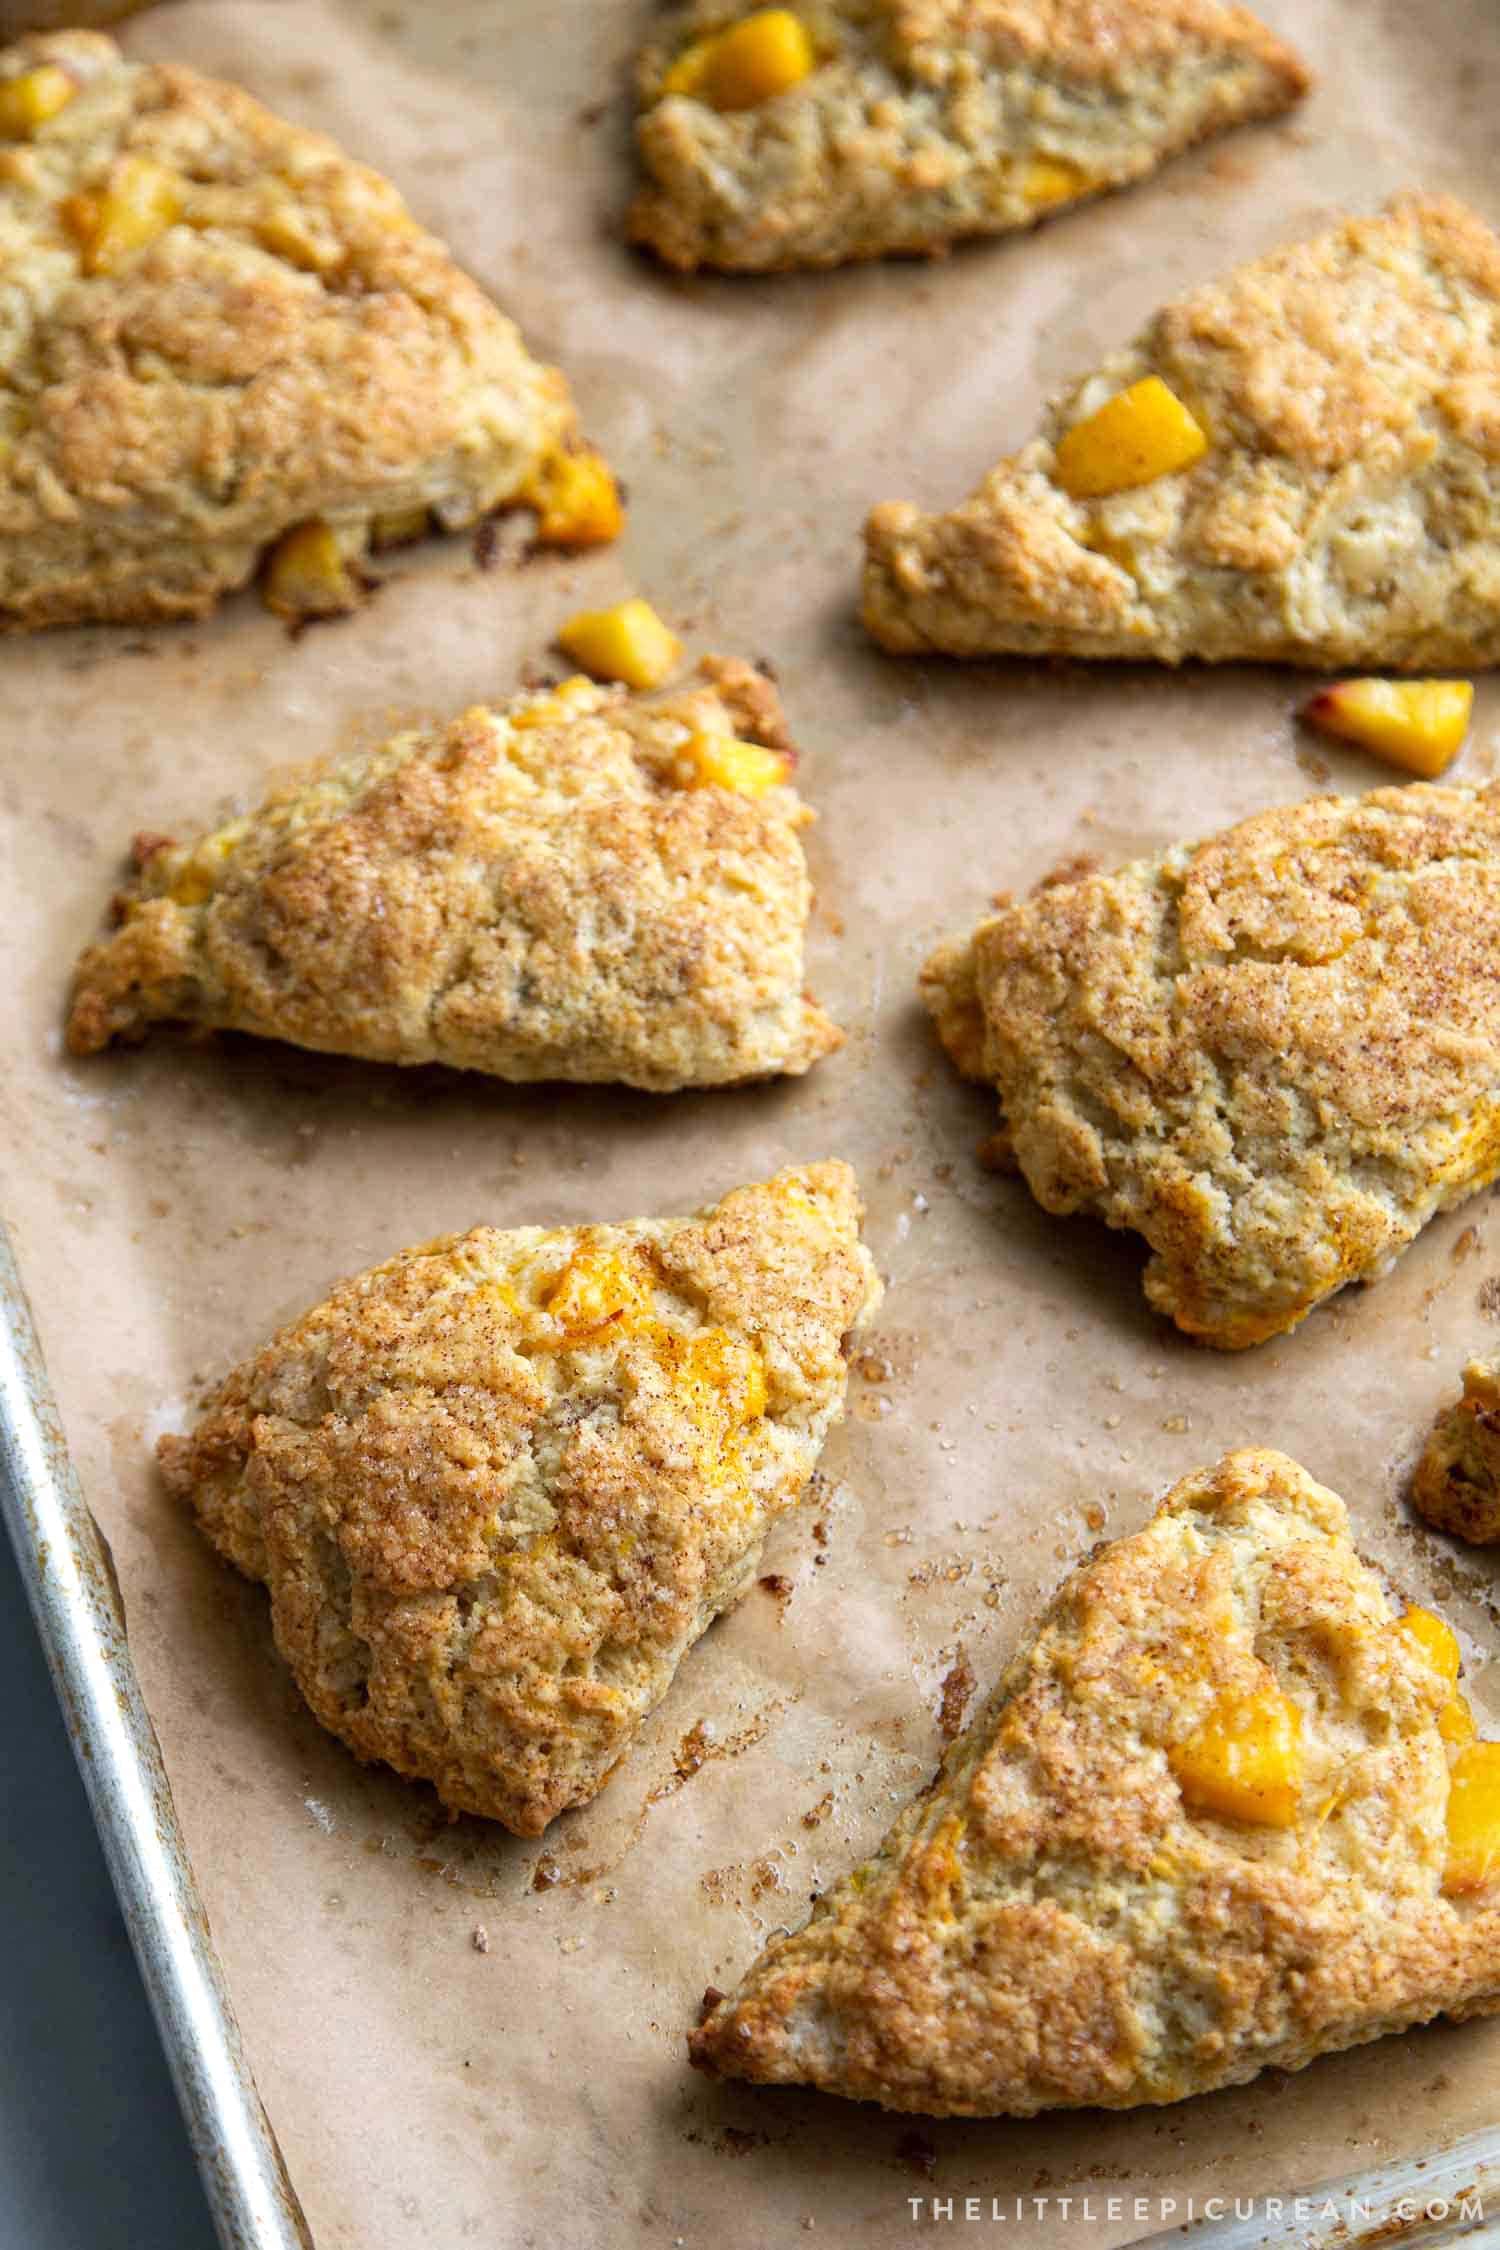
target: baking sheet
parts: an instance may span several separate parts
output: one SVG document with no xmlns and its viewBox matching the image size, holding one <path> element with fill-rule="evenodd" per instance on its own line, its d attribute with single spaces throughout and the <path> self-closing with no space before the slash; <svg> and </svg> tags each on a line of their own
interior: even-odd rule
<svg viewBox="0 0 1500 2250">
<path fill-rule="evenodd" d="M 0 1224 L 0 1515 L 11 1540 L 126 1926 L 165 2050 L 223 2250 L 312 2250 L 295 2196 L 255 2089 L 178 1826 L 157 1740 L 134 1673 L 112 1559 L 83 1495 L 69 1456 L 8 1235 Z"/>
<path fill-rule="evenodd" d="M 1172 1478 L 1240 1442 L 1281 1444 L 1349 1499 L 1363 1541 L 1408 1592 L 1439 1600 L 1464 1635 L 1478 1708 L 1500 1730 L 1493 1568 L 1421 1532 L 1400 1505 L 1403 1471 L 1465 1354 L 1500 1342 L 1500 1232 L 1488 1197 L 1434 1226 L 1385 1283 L 1324 1308 L 1294 1338 L 1234 1359 L 1197 1352 L 1146 1314 L 1135 1247 L 1084 1222 L 1056 1223 L 972 1161 L 989 1110 L 938 1058 L 911 995 L 931 940 L 1080 849 L 1114 860 L 1322 786 L 1354 790 L 1380 777 L 1353 753 L 1307 748 L 1289 718 L 1304 683 L 1281 675 L 900 663 L 866 647 L 853 615 L 858 523 L 874 499 L 957 499 L 1061 379 L 1131 332 L 1160 298 L 1281 237 L 1412 182 L 1464 192 L 1499 217 L 1486 159 L 1500 68 L 1500 18 L 1481 6 L 1266 0 L 1325 78 L 1300 119 L 1206 149 L 1139 191 L 946 263 L 756 284 L 666 278 L 618 249 L 609 230 L 628 186 L 618 87 L 652 12 L 644 0 L 496 6 L 189 0 L 132 24 L 127 44 L 227 72 L 382 167 L 568 373 L 635 506 L 618 549 L 483 574 L 459 541 L 415 549 L 362 617 L 290 639 L 247 598 L 205 628 L 63 634 L 0 646 L 10 1066 L 0 1090 L 6 1204 L 85 1489 L 114 1549 L 137 1664 L 258 2081 L 320 2249 L 907 2239 L 911 2198 L 1094 2195 L 1093 2207 L 1006 2221 L 1010 2235 L 1106 2248 L 1170 2221 L 1155 2198 L 1285 2191 L 1490 2124 L 1500 2026 L 1440 2027 L 1174 2110 L 1002 2124 L 921 2124 L 808 2096 L 712 2085 L 685 2070 L 682 2037 L 705 1983 L 725 1984 L 876 1838 L 937 1757 L 942 1686 L 960 1651 L 987 1685 L 1037 1602 L 1098 1534 L 1132 1529 Z M 779 1163 L 833 1153 L 857 1163 L 888 1291 L 815 1505 L 778 1531 L 766 1558 L 791 1597 L 756 1592 L 702 1643 L 604 1796 L 535 1845 L 442 1814 L 430 1794 L 360 1768 L 303 1713 L 272 1651 L 262 1597 L 216 1564 L 158 1490 L 148 1446 L 226 1365 L 356 1267 L 445 1228 L 678 1211 Z M 774 658 L 800 738 L 817 884 L 811 979 L 850 1045 L 801 1084 L 670 1100 L 395 1074 L 243 1042 L 172 1041 L 78 1065 L 59 1053 L 63 988 L 138 828 L 183 829 L 257 793 L 277 766 L 374 738 L 396 720 L 507 693 L 568 611 L 630 591 L 650 595 L 694 644 Z M 1494 771 L 1500 694 L 1485 682 L 1460 778 Z"/>
</svg>

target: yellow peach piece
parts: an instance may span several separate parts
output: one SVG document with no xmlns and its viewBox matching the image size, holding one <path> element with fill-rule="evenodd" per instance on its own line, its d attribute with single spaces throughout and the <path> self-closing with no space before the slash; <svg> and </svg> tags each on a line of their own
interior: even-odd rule
<svg viewBox="0 0 1500 2250">
<path fill-rule="evenodd" d="M 551 689 L 538 694 L 510 714 L 510 725 L 513 731 L 524 732 L 570 719 L 599 708 L 600 700 L 595 684 L 581 674 L 576 674 Z"/>
<path fill-rule="evenodd" d="M 576 1250 L 546 1299 L 546 1309 L 569 1344 L 600 1339 L 604 1332 L 637 1322 L 650 1311 L 652 1299 L 648 1283 L 635 1262 L 617 1252 L 594 1250 L 585 1245 Z"/>
<path fill-rule="evenodd" d="M 705 1430 L 720 1424 L 738 1427 L 763 1415 L 768 1404 L 764 1362 L 755 1347 L 720 1328 L 701 1330 L 689 1340 L 682 1358 L 680 1379 L 690 1407 Z"/>
<path fill-rule="evenodd" d="M 1451 1769 L 1447 1816 L 1448 1847 L 1443 1889 L 1452 1896 L 1479 1890 L 1500 1870 L 1500 1743 L 1474 1742 L 1461 1750 Z"/>
<path fill-rule="evenodd" d="M 1273 1685 L 1253 1693 L 1221 1698 L 1199 1730 L 1169 1751 L 1169 1764 L 1189 1807 L 1231 1819 L 1280 1828 L 1290 1827 L 1296 1819 L 1301 1791 L 1300 1713 L 1295 1705 Z"/>
<path fill-rule="evenodd" d="M 681 664 L 683 646 L 648 603 L 636 596 L 609 610 L 577 613 L 562 626 L 556 636 L 563 651 L 596 679 L 619 681 L 636 690 L 649 690 L 662 684 Z"/>
<path fill-rule="evenodd" d="M 1159 377 L 1149 376 L 1128 387 L 1065 433 L 1056 446 L 1054 479 L 1072 498 L 1092 498 L 1132 489 L 1192 466 L 1208 449 L 1208 437 L 1192 413 Z"/>
<path fill-rule="evenodd" d="M 1469 724 L 1474 692 L 1471 682 L 1451 680 L 1392 681 L 1375 678 L 1359 678 L 1342 682 L 1314 696 L 1303 709 L 1303 719 L 1324 733 L 1359 744 L 1390 763 L 1426 779 L 1442 773 L 1462 745 Z"/>
<path fill-rule="evenodd" d="M 753 108 L 801 83 L 816 68 L 816 55 L 806 27 L 791 9 L 781 8 L 760 9 L 722 31 L 694 43 L 675 61 L 664 80 L 664 92 L 696 96 L 724 113 Z"/>
<path fill-rule="evenodd" d="M 1455 1693 L 1439 1713 L 1437 1723 L 1439 1735 L 1451 1749 L 1459 1749 L 1476 1739 L 1477 1730 L 1471 1709 L 1463 1696 Z"/>
<path fill-rule="evenodd" d="M 406 509 L 378 515 L 371 522 L 371 543 L 378 551 L 421 539 L 430 527 L 429 511 L 424 504 Z"/>
<path fill-rule="evenodd" d="M 181 185 L 177 174 L 156 160 L 141 154 L 126 154 L 115 163 L 102 190 L 69 197 L 63 207 L 63 219 L 79 241 L 84 269 L 89 275 L 109 274 L 165 233 L 181 215 Z"/>
<path fill-rule="evenodd" d="M 219 878 L 244 832 L 246 823 L 239 819 L 202 839 L 181 865 L 168 894 L 175 904 L 193 907 L 204 903 L 215 893 Z"/>
<path fill-rule="evenodd" d="M 523 497 L 538 512 L 537 537 L 542 544 L 566 547 L 584 547 L 612 542 L 623 528 L 624 513 L 617 483 L 602 456 L 592 449 L 578 452 L 557 452 L 541 465 Z"/>
<path fill-rule="evenodd" d="M 791 765 L 784 754 L 726 733 L 696 732 L 678 755 L 678 776 L 687 787 L 721 787 L 754 799 L 787 780 Z"/>
<path fill-rule="evenodd" d="M 77 83 L 65 70 L 54 64 L 42 64 L 0 83 L 0 139 L 27 139 L 66 106 L 78 91 Z"/>
<path fill-rule="evenodd" d="M 1458 1681 L 1461 1662 L 1459 1643 L 1451 1627 L 1431 1610 L 1411 1605 L 1398 1620 L 1398 1628 L 1415 1642 L 1441 1677 L 1451 1685 Z"/>
<path fill-rule="evenodd" d="M 1072 201 L 1086 192 L 1091 183 L 1088 174 L 1080 167 L 1064 159 L 1037 157 L 1028 161 L 1022 180 L 1022 191 L 1028 204 L 1039 211 Z"/>
<path fill-rule="evenodd" d="M 287 532 L 273 549 L 266 565 L 262 589 L 264 604 L 276 614 L 291 621 L 328 617 L 349 613 L 359 606 L 364 589 L 347 561 L 332 527 L 320 519 L 314 519 Z"/>
</svg>

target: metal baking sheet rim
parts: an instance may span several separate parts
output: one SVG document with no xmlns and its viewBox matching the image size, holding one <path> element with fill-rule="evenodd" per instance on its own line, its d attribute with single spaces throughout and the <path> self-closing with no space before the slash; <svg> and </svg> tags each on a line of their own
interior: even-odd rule
<svg viewBox="0 0 1500 2250">
<path fill-rule="evenodd" d="M 124 1609 L 110 1551 L 87 1505 L 73 1468 L 8 1234 L 0 1229 L 0 1500 L 111 1875 L 160 2033 L 218 2233 L 225 2250 L 313 2250 L 312 2238 L 259 2098 L 182 1839 L 157 1737 L 130 1658 Z"/>
<path fill-rule="evenodd" d="M 159 2030 L 220 2240 L 227 2250 L 316 2250 L 253 2078 L 180 1831 L 160 1750 L 130 1656 L 124 1608 L 108 1545 L 88 1507 L 73 1467 L 8 1232 L 0 1228 L 0 1501 L 110 1872 Z M 1446 2147 L 1335 2181 L 1253 2198 L 1223 2198 L 1224 2207 L 1141 2241 L 1141 2248 L 1188 2240 L 1199 2250 L 1261 2250 L 1292 2242 L 1304 2250 L 1360 2250 L 1361 2245 L 1500 2243 L 1500 2191 L 1500 2125 Z"/>
</svg>

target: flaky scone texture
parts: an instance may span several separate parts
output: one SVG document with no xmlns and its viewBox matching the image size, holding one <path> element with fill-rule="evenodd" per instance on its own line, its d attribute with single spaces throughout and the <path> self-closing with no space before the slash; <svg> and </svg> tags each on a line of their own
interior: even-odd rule
<svg viewBox="0 0 1500 2250">
<path fill-rule="evenodd" d="M 1500 1356 L 1472 1361 L 1464 1368 L 1461 1399 L 1439 1412 L 1413 1479 L 1412 1500 L 1419 1513 L 1435 1527 L 1479 1545 L 1500 1542 Z"/>
<path fill-rule="evenodd" d="M 1053 2106 L 1162 2104 L 1308 2061 L 1437 2015 L 1487 2012 L 1500 2003 L 1500 1904 L 1493 1887 L 1456 1899 L 1443 1896 L 1449 1764 L 1437 1717 L 1449 1687 L 1394 1617 L 1375 1577 L 1351 1547 L 1344 1504 L 1281 1453 L 1239 1452 L 1176 1485 L 1143 1531 L 1102 1548 L 1063 1587 L 979 1718 L 873 1857 L 819 1901 L 805 1929 L 774 1942 L 692 2038 L 693 2060 L 711 2070 L 759 2081 L 791 2081 L 930 2115 L 1030 2114 Z M 1173 1756 L 1223 1698 L 1285 1696 L 1300 1715 L 1301 1793 L 1295 1821 L 1283 1828 L 1253 1824 L 1189 1806 L 1174 1775 Z"/>
<path fill-rule="evenodd" d="M 700 785 L 693 744 L 752 738 L 788 752 L 778 696 L 765 676 L 738 661 L 707 658 L 697 685 L 648 701 L 577 679 L 394 741 L 310 779 L 295 777 L 254 812 L 183 846 L 156 836 L 137 839 L 138 877 L 116 902 L 121 926 L 80 960 L 67 1029 L 71 1050 L 87 1054 L 167 1018 L 272 1037 L 312 1048 L 399 1064 L 443 1063 L 512 1080 L 619 1081 L 658 1092 L 804 1071 L 842 1036 L 803 991 L 804 931 L 812 895 L 798 830 L 811 816 L 786 780 L 753 797 L 725 785 Z"/>
<path fill-rule="evenodd" d="M 824 266 L 891 253 L 937 253 L 959 239 L 1025 227 L 1051 208 L 1136 180 L 1186 145 L 1227 126 L 1285 111 L 1309 84 L 1303 64 L 1245 9 L 1208 0 L 800 0 L 796 10 L 812 36 L 818 67 L 797 86 L 754 108 L 722 114 L 699 98 L 664 91 L 667 74 L 684 49 L 748 12 L 717 0 L 676 8 L 641 60 L 637 146 L 649 182 L 631 210 L 630 233 L 676 267 L 758 271 Z"/>
<path fill-rule="evenodd" d="M 479 1228 L 416 1248 L 350 1281 L 226 1379 L 193 1434 L 160 1443 L 164 1476 L 222 1554 L 269 1589 L 276 1640 L 315 1716 L 361 1757 L 433 1783 L 446 1803 L 530 1835 L 600 1789 L 695 1639 L 752 1581 L 769 1524 L 803 1497 L 827 1429 L 843 1412 L 846 1338 L 879 1300 L 879 1281 L 858 1236 L 861 1208 L 853 1172 L 836 1162 L 785 1171 L 688 1219 L 556 1230 Z"/>
<path fill-rule="evenodd" d="M 69 32 L 27 39 L 0 53 L 0 82 L 59 67 L 79 90 L 25 141 L 0 145 L 0 249 L 8 284 L 0 357 L 0 627 L 196 616 L 250 578 L 265 547 L 292 525 L 322 517 L 352 552 L 380 525 L 429 509 L 450 529 L 518 496 L 573 436 L 573 411 L 561 375 L 531 360 L 515 327 L 411 217 L 396 190 L 322 137 L 281 122 L 240 89 L 171 64 L 129 64 L 104 34 Z M 140 174 L 141 163 L 177 213 L 153 238 L 90 271 L 78 216 Z"/>
<path fill-rule="evenodd" d="M 1432 1216 L 1490 1182 L 1500 1170 L 1500 785 L 1478 789 L 1418 785 L 1274 808 L 1211 839 L 1115 870 L 1053 885 L 1003 908 L 928 960 L 921 988 L 943 1044 L 963 1074 L 996 1086 L 1013 1153 L 1036 1199 L 1053 1213 L 1089 1212 L 1146 1237 L 1146 1295 L 1185 1331 L 1221 1348 L 1240 1348 L 1289 1329 L 1334 1289 L 1379 1274 Z"/>
<path fill-rule="evenodd" d="M 867 523 L 863 613 L 870 633 L 893 652 L 1058 653 L 1101 658 L 1263 660 L 1333 668 L 1359 663 L 1385 670 L 1494 664 L 1500 652 L 1500 241 L 1472 211 L 1447 198 L 1405 196 L 1374 220 L 1358 218 L 1246 266 L 1163 309 L 1138 342 L 1052 403 L 1039 436 L 998 466 L 971 498 L 949 513 L 927 514 L 903 502 L 878 506 Z M 1147 376 L 1158 376 L 1202 424 L 1210 446 L 1195 466 L 1101 498 L 1074 499 L 1055 478 L 1059 440 L 1112 396 Z"/>
</svg>

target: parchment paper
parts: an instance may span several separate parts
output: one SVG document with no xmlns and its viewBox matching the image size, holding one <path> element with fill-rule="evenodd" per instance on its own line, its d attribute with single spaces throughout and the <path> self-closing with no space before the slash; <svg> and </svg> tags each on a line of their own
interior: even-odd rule
<svg viewBox="0 0 1500 2250">
<path fill-rule="evenodd" d="M 714 2086 L 686 2070 L 682 2040 L 704 1985 L 729 1981 L 876 1837 L 936 1760 L 941 1686 L 960 1646 L 987 1687 L 1035 1605 L 1098 1534 L 1128 1531 L 1175 1476 L 1246 1441 L 1282 1445 L 1349 1499 L 1365 1548 L 1459 1625 L 1491 1732 L 1500 1719 L 1493 1567 L 1421 1533 L 1400 1500 L 1405 1467 L 1467 1352 L 1499 1344 L 1500 1232 L 1488 1197 L 1432 1227 L 1387 1281 L 1318 1312 L 1293 1339 L 1234 1358 L 1194 1350 L 1144 1310 L 1137 1249 L 1090 1223 L 1056 1223 L 973 1161 L 990 1105 L 952 1079 L 913 1004 L 913 977 L 932 940 L 1080 849 L 1113 861 L 1324 785 L 1353 791 L 1384 778 L 1367 761 L 1298 740 L 1290 675 L 922 664 L 879 658 L 853 620 L 858 525 L 877 498 L 958 499 L 1061 379 L 1128 335 L 1162 297 L 1270 243 L 1413 182 L 1470 193 L 1491 216 L 1500 17 L 1476 0 L 1263 0 L 1323 74 L 1299 120 L 1220 143 L 1131 194 L 954 260 L 760 284 L 670 280 L 620 249 L 610 230 L 629 186 L 621 88 L 647 0 L 375 5 L 195 0 L 133 23 L 128 45 L 229 73 L 387 171 L 574 381 L 588 423 L 631 485 L 631 529 L 615 551 L 480 574 L 461 541 L 415 549 L 363 616 L 291 639 L 247 597 L 205 628 L 71 633 L 0 645 L 10 1063 L 2 1092 L 7 1202 L 81 1474 L 119 1563 L 135 1656 L 263 2094 L 322 2250 L 907 2240 L 910 2194 L 1283 2192 L 1490 2121 L 1500 2027 L 1439 2028 L 1167 2111 L 928 2127 L 817 2097 Z M 756 1591 L 703 1642 L 604 1796 L 535 1845 L 441 1813 L 430 1793 L 360 1767 L 304 1714 L 272 1650 L 263 1599 L 216 1562 L 161 1494 L 148 1450 L 212 1378 L 347 1272 L 445 1228 L 679 1211 L 793 1157 L 854 1160 L 889 1293 L 816 1503 L 778 1532 L 766 1559 L 791 1596 Z M 801 742 L 819 903 L 810 942 L 814 989 L 851 1032 L 847 1050 L 798 1085 L 661 1100 L 380 1071 L 252 1043 L 173 1040 L 75 1065 L 58 1048 L 64 986 L 138 827 L 180 832 L 257 793 L 277 766 L 372 738 L 395 718 L 507 694 L 565 615 L 631 591 L 647 593 L 695 645 L 774 658 Z M 1139 2218 L 1065 2220 L 1056 2209 L 1010 2235 L 1104 2247 L 1145 2231 Z M 1461 778 L 1492 771 L 1500 693 L 1485 683 Z"/>
</svg>

